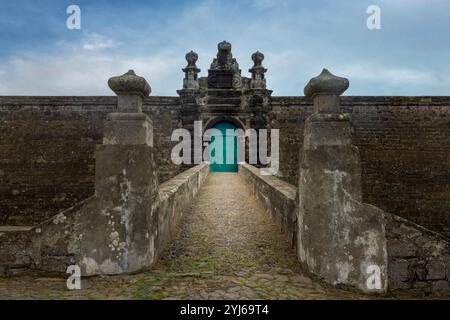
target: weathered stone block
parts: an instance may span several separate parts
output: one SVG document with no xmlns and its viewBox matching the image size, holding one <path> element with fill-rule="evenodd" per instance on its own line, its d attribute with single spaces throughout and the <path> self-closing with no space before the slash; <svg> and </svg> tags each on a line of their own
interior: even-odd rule
<svg viewBox="0 0 450 320">
<path fill-rule="evenodd" d="M 318 95 L 314 97 L 314 112 L 317 113 L 339 113 L 340 111 L 340 97 L 335 95 Z"/>
<path fill-rule="evenodd" d="M 336 146 L 351 145 L 352 130 L 348 114 L 314 114 L 309 117 L 305 123 L 304 144 L 304 149 L 313 149 L 320 146 Z"/>
<path fill-rule="evenodd" d="M 143 100 L 141 96 L 137 95 L 119 95 L 118 98 L 118 111 L 122 113 L 140 113 L 142 112 L 142 108 Z"/>
<path fill-rule="evenodd" d="M 444 262 L 440 261 L 431 261 L 426 265 L 427 275 L 427 280 L 442 280 L 446 278 L 446 273 L 445 266 Z"/>
<path fill-rule="evenodd" d="M 312 150 L 304 149 L 302 153 L 301 166 L 301 170 L 302 174 L 300 182 L 302 188 L 313 196 L 312 200 L 317 201 L 319 206 L 324 205 L 330 205 L 331 202 L 338 204 L 350 197 L 356 201 L 362 201 L 361 188 L 361 173 L 358 148 L 348 145 L 346 146 L 332 146 L 316 147 Z M 319 193 L 322 197 L 316 197 Z"/>
<path fill-rule="evenodd" d="M 152 122 L 149 117 L 142 113 L 114 113 L 109 115 L 104 127 L 104 131 L 103 144 L 108 145 L 142 145 L 153 146 L 153 127 Z"/>
<path fill-rule="evenodd" d="M 78 258 L 80 254 L 80 238 L 84 234 L 81 228 L 80 220 L 84 218 L 81 214 L 81 210 L 95 198 L 91 197 L 74 206 L 57 214 L 50 219 L 39 225 L 31 230 L 33 259 L 33 264 L 36 269 L 53 272 L 64 273 L 69 265 L 78 264 Z"/>
<path fill-rule="evenodd" d="M 64 273 L 66 272 L 68 266 L 77 264 L 75 257 L 73 257 L 61 255 L 62 256 L 43 256 L 40 261 L 40 266 L 44 266 L 45 267 L 45 271 L 49 272 Z"/>
<path fill-rule="evenodd" d="M 7 268 L 2 266 L 0 266 L 0 277 L 6 277 L 7 273 Z"/>
<path fill-rule="evenodd" d="M 389 269 L 389 287 L 394 289 L 399 288 L 408 288 L 411 284 L 414 288 L 421 289 L 422 293 L 436 295 L 436 293 L 431 288 L 431 284 L 437 281 L 443 280 L 447 278 L 446 262 L 449 256 L 449 245 L 447 240 L 440 235 L 415 224 L 412 222 L 392 214 L 385 214 L 386 218 L 386 232 L 388 239 Z M 408 262 L 408 281 L 404 282 L 405 269 L 398 266 L 399 261 Z M 402 257 L 406 259 L 397 259 Z"/>
<path fill-rule="evenodd" d="M 389 284 L 389 288 L 392 290 L 404 288 L 409 286 L 408 280 L 410 280 L 409 265 L 408 261 L 404 260 L 396 260 L 394 261 L 390 261 L 388 266 Z"/>
<path fill-rule="evenodd" d="M 413 257 L 417 254 L 417 246 L 410 242 L 402 241 L 401 241 L 397 239 L 392 239 L 388 241 L 388 252 L 391 257 L 396 257 L 400 258 Z"/>
<path fill-rule="evenodd" d="M 31 239 L 27 231 L 2 231 L 0 234 L 0 265 L 7 267 L 15 267 L 30 266 L 31 260 Z"/>
<path fill-rule="evenodd" d="M 446 269 L 446 276 L 447 280 L 449 280 L 450 282 L 450 255 L 448 255 L 444 257 L 444 261 Z"/>
<path fill-rule="evenodd" d="M 441 280 L 440 281 L 436 281 L 431 284 L 431 289 L 433 294 L 439 296 L 449 296 L 450 294 L 450 288 L 449 281 Z"/>
</svg>

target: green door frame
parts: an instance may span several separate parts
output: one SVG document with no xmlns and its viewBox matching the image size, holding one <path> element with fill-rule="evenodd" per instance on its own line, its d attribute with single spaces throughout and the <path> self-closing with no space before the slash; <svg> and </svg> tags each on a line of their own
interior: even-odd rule
<svg viewBox="0 0 450 320">
<path fill-rule="evenodd" d="M 228 121 L 220 121 L 213 126 L 214 129 L 218 129 L 222 134 L 222 145 L 215 145 L 215 149 L 213 153 L 210 158 L 211 163 L 210 168 L 210 172 L 238 172 L 237 153 L 237 138 L 235 135 L 227 137 L 226 132 L 228 130 L 233 130 L 233 131 L 237 129 L 236 125 Z M 233 152 L 233 159 L 232 163 L 226 163 L 227 152 Z M 218 159 L 215 155 L 222 152 L 222 159 Z M 215 140 L 215 137 L 213 135 L 211 142 L 212 144 Z M 214 163 L 214 161 L 219 161 L 223 159 L 222 163 Z"/>
</svg>

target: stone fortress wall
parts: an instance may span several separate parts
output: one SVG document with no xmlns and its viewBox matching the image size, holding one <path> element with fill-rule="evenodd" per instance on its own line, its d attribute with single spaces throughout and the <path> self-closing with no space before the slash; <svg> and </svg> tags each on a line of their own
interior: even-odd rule
<svg viewBox="0 0 450 320">
<path fill-rule="evenodd" d="M 0 97 L 0 223 L 4 225 L 31 225 L 44 221 L 59 211 L 69 207 L 94 193 L 94 147 L 101 141 L 103 124 L 107 114 L 115 108 L 117 99 L 113 97 Z M 362 166 L 363 198 L 365 202 L 372 204 L 434 230 L 448 234 L 450 222 L 449 214 L 450 204 L 450 97 L 350 97 L 342 97 L 342 108 L 352 115 L 353 141 L 361 152 Z M 304 97 L 271 97 L 268 127 L 280 129 L 280 168 L 278 176 L 293 185 L 298 185 L 298 164 L 305 120 L 312 112 L 312 102 Z M 170 159 L 170 150 L 175 143 L 169 140 L 173 130 L 183 126 L 180 99 L 176 97 L 148 97 L 143 104 L 144 112 L 154 119 L 155 145 L 159 181 L 164 182 L 182 171 Z"/>
<path fill-rule="evenodd" d="M 0 225 L 33 225 L 46 220 L 61 210 L 71 207 L 80 201 L 93 195 L 94 189 L 95 160 L 94 155 L 95 145 L 100 144 L 103 136 L 103 125 L 107 114 L 115 110 L 117 103 L 117 97 L 0 97 L 0 169 Z M 147 97 L 143 110 L 153 118 L 155 139 L 155 154 L 158 167 L 158 180 L 163 182 L 181 172 L 180 168 L 170 161 L 170 151 L 174 143 L 169 140 L 173 130 L 181 126 L 179 115 L 180 104 L 178 97 Z"/>
</svg>

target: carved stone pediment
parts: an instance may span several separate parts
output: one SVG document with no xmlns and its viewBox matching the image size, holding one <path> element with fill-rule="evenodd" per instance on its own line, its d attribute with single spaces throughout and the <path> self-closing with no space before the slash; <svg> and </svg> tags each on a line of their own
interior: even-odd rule
<svg viewBox="0 0 450 320">
<path fill-rule="evenodd" d="M 242 83 L 241 70 L 239 69 L 239 65 L 232 55 L 231 49 L 232 47 L 230 43 L 224 41 L 218 44 L 218 52 L 216 58 L 214 58 L 212 63 L 208 72 L 208 87 L 211 88 L 225 89 L 230 88 L 238 88 L 242 87 Z"/>
</svg>

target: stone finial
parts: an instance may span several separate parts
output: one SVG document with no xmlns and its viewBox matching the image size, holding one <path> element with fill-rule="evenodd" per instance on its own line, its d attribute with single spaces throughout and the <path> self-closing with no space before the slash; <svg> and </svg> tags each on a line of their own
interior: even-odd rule
<svg viewBox="0 0 450 320">
<path fill-rule="evenodd" d="M 196 63 L 198 59 L 198 54 L 191 50 L 191 51 L 186 54 L 185 57 L 186 61 L 188 62 L 187 69 L 197 68 Z"/>
<path fill-rule="evenodd" d="M 201 70 L 196 66 L 196 62 L 198 59 L 198 54 L 193 51 L 191 51 L 186 54 L 185 58 L 188 64 L 182 71 L 185 72 L 185 77 L 183 80 L 183 88 L 186 89 L 195 89 L 199 88 L 198 78 L 198 74 Z"/>
<path fill-rule="evenodd" d="M 108 80 L 108 84 L 112 91 L 118 95 L 118 96 L 123 95 L 139 95 L 144 98 L 148 96 L 151 92 L 151 88 L 147 81 L 143 77 L 137 76 L 133 70 L 129 70 L 128 72 L 120 76 L 113 77 Z"/>
<path fill-rule="evenodd" d="M 153 146 L 153 128 L 151 119 L 147 115 L 142 112 L 142 107 L 144 99 L 150 94 L 151 90 L 150 86 L 144 78 L 136 75 L 133 70 L 129 70 L 128 72 L 120 76 L 110 78 L 108 82 L 109 87 L 117 94 L 117 111 L 113 113 L 108 114 L 104 129 L 103 145 L 135 145 L 139 144 Z"/>
<path fill-rule="evenodd" d="M 253 68 L 257 67 L 262 66 L 262 61 L 263 61 L 265 57 L 263 56 L 265 55 L 258 51 L 254 53 L 253 53 L 251 57 L 251 58 L 254 63 L 254 64 Z"/>
<path fill-rule="evenodd" d="M 232 52 L 231 54 L 232 47 L 231 43 L 225 42 L 227 41 L 223 41 L 218 44 L 218 46 L 217 61 L 219 65 L 224 67 L 232 61 Z"/>
<path fill-rule="evenodd" d="M 262 65 L 262 61 L 264 60 L 264 55 L 258 51 L 254 53 L 253 53 L 251 57 L 254 63 L 254 65 L 249 71 L 252 75 L 252 77 L 250 85 L 252 89 L 265 89 L 266 87 L 265 72 L 267 72 L 267 68 L 266 70 Z"/>
<path fill-rule="evenodd" d="M 218 50 L 220 51 L 224 50 L 225 51 L 231 51 L 232 47 L 231 43 L 228 42 L 224 40 L 225 41 L 220 42 L 218 45 Z"/>
<path fill-rule="evenodd" d="M 314 112 L 317 114 L 336 114 L 340 112 L 340 95 L 348 89 L 349 85 L 348 79 L 336 76 L 330 73 L 327 69 L 323 69 L 322 73 L 318 76 L 311 79 L 304 89 L 306 97 L 314 99 Z"/>
<path fill-rule="evenodd" d="M 129 70 L 128 72 L 120 76 L 113 77 L 108 80 L 108 84 L 111 89 L 118 95 L 118 112 L 123 113 L 142 113 L 142 107 L 143 99 L 149 95 L 151 91 L 151 87 L 143 77 L 137 76 L 133 70 Z"/>
<path fill-rule="evenodd" d="M 232 52 L 232 44 L 226 41 L 223 41 L 218 44 L 218 51 L 216 57 L 211 65 L 211 69 L 235 69 L 235 70 L 239 69 L 239 66 L 236 61 L 233 57 Z"/>
<path fill-rule="evenodd" d="M 320 75 L 311 79 L 304 89 L 305 96 L 311 98 L 316 97 L 314 96 L 318 95 L 339 96 L 348 89 L 349 85 L 348 79 L 336 76 L 331 73 L 326 69 L 323 69 Z"/>
</svg>

